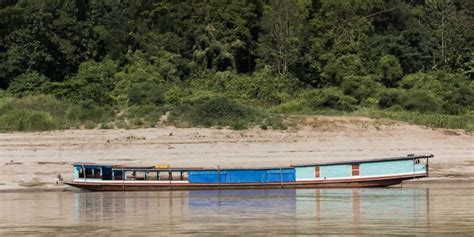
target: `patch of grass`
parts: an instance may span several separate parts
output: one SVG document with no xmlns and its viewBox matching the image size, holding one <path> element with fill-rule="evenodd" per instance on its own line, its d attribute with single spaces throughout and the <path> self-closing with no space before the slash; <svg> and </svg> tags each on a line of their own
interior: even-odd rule
<svg viewBox="0 0 474 237">
<path fill-rule="evenodd" d="M 420 125 L 428 127 L 436 128 L 457 129 L 464 129 L 465 131 L 472 132 L 474 131 L 474 115 L 470 114 L 460 115 L 430 114 L 422 113 L 418 112 L 400 111 L 379 110 L 369 109 L 361 109 L 353 113 L 354 115 L 365 116 L 373 118 L 385 118 L 394 120 L 407 122 L 411 124 Z"/>
<path fill-rule="evenodd" d="M 46 112 L 30 110 L 22 109 L 14 110 L 7 112 L 0 116 L 0 130 L 5 131 L 38 131 L 51 130 L 59 128 L 60 126 L 59 122 L 48 113 Z"/>
<path fill-rule="evenodd" d="M 74 104 L 58 100 L 51 96 L 40 95 L 36 96 L 29 96 L 20 98 L 8 97 L 0 99 L 0 131 L 40 131 L 60 129 L 67 129 L 73 127 L 79 127 L 94 128 L 100 123 L 105 123 L 113 114 L 110 109 L 105 108 L 92 104 Z"/>
</svg>

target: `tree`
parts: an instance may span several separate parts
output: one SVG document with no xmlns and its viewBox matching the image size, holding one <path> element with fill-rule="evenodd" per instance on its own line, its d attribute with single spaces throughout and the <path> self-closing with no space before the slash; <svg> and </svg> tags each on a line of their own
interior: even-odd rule
<svg viewBox="0 0 474 237">
<path fill-rule="evenodd" d="M 450 70 L 462 67 L 466 62 L 470 60 L 470 52 L 474 46 L 474 34 L 473 30 L 474 24 L 474 5 L 472 1 L 458 2 L 451 0 L 430 0 L 426 2 L 426 7 L 427 15 L 425 20 L 427 25 L 430 27 L 436 40 L 436 44 L 435 51 L 433 56 L 434 68 L 439 69 L 446 69 Z"/>
<path fill-rule="evenodd" d="M 251 31 L 256 22 L 257 15 L 256 10 L 256 6 L 249 1 L 237 0 L 213 0 L 209 1 L 198 1 L 174 3 L 171 8 L 170 19 L 165 19 L 173 21 L 174 29 L 172 29 L 173 33 L 185 39 L 186 44 L 180 53 L 189 58 L 203 70 L 223 71 L 230 70 L 237 70 L 237 72 L 247 72 L 252 68 L 253 60 L 254 39 Z"/>
<path fill-rule="evenodd" d="M 360 55 L 360 46 L 365 40 L 371 30 L 370 18 L 364 17 L 365 15 L 369 15 L 373 5 L 373 1 L 353 1 L 343 0 L 341 1 L 323 1 L 318 9 L 314 14 L 314 18 L 310 20 L 309 25 L 310 36 L 309 38 L 310 46 L 306 57 L 308 58 L 310 67 L 313 72 L 313 77 L 320 81 L 317 85 L 321 86 L 327 84 L 327 71 L 333 69 L 326 69 L 325 66 L 332 67 L 336 59 L 346 55 Z"/>
<path fill-rule="evenodd" d="M 301 0 L 297 1 L 285 0 L 279 0 L 275 1 L 270 1 L 270 4 L 265 6 L 261 23 L 262 32 L 259 39 L 259 54 L 264 64 L 271 65 L 276 72 L 282 75 L 287 74 L 290 66 L 302 59 L 301 50 L 303 43 L 304 23 L 309 14 L 309 1 Z"/>
</svg>

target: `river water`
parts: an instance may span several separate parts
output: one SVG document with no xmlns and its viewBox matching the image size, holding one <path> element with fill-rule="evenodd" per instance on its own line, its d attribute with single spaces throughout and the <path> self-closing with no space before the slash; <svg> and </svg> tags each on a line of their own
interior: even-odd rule
<svg viewBox="0 0 474 237">
<path fill-rule="evenodd" d="M 451 234 L 474 235 L 474 186 L 460 187 L 448 185 L 445 187 L 354 189 L 320 189 L 274 190 L 190 191 L 155 192 L 118 192 L 108 193 L 74 192 L 16 193 L 0 193 L 0 235 L 49 234 L 74 235 L 122 235 L 127 234 L 152 235 L 191 234 L 214 235 L 220 234 L 241 235 L 247 234 L 256 235 L 353 234 L 353 235 L 382 234 L 410 235 L 415 234 Z"/>
</svg>

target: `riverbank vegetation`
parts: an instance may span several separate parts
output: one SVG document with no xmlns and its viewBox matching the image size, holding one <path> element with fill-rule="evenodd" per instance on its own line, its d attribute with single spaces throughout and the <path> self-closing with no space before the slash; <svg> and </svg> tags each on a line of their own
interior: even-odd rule
<svg viewBox="0 0 474 237">
<path fill-rule="evenodd" d="M 150 127 L 163 123 L 179 126 L 228 127 L 240 129 L 256 126 L 263 128 L 284 129 L 288 126 L 283 118 L 296 114 L 342 114 L 386 118 L 432 127 L 474 129 L 474 3 L 470 1 L 439 0 L 419 1 L 372 0 L 368 1 L 283 0 L 277 1 L 234 1 L 224 0 L 202 1 L 58 1 L 44 0 L 38 1 L 11 0 L 0 3 L 0 131 L 34 131 L 75 128 L 115 128 Z"/>
</svg>

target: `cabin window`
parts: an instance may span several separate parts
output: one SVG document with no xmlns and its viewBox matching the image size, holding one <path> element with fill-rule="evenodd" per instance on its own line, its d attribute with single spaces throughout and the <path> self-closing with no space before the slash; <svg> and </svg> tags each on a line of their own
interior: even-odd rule
<svg viewBox="0 0 474 237">
<path fill-rule="evenodd" d="M 101 169 L 99 168 L 93 168 L 93 174 L 94 178 L 99 179 L 103 178 L 102 177 L 101 173 Z"/>
<path fill-rule="evenodd" d="M 173 180 L 182 180 L 182 172 L 178 171 L 175 171 L 171 172 L 172 181 Z"/>
<path fill-rule="evenodd" d="M 135 178 L 135 173 L 132 171 L 124 171 L 124 176 L 126 180 L 134 180 Z"/>
<path fill-rule="evenodd" d="M 78 177 L 80 178 L 84 178 L 84 174 L 85 174 L 85 178 L 100 179 L 102 178 L 101 169 L 99 168 L 80 168 Z"/>
<path fill-rule="evenodd" d="M 93 175 L 93 169 L 91 168 L 85 168 L 85 174 L 86 178 L 91 178 L 95 177 Z"/>
<path fill-rule="evenodd" d="M 146 172 L 142 171 L 136 171 L 135 176 L 135 180 L 145 180 L 146 178 Z"/>
<path fill-rule="evenodd" d="M 146 172 L 144 171 L 127 171 L 125 172 L 126 176 L 125 176 L 127 180 L 145 180 L 146 176 Z"/>
<path fill-rule="evenodd" d="M 172 172 L 172 180 L 188 180 L 188 173 L 184 171 L 176 171 Z"/>
<path fill-rule="evenodd" d="M 158 172 L 146 172 L 146 180 L 158 180 Z"/>
<path fill-rule="evenodd" d="M 170 178 L 170 172 L 166 171 L 162 171 L 160 172 L 159 173 L 159 180 L 169 180 Z"/>
<path fill-rule="evenodd" d="M 352 176 L 359 176 L 360 174 L 360 165 L 358 164 L 353 164 L 352 167 Z"/>
<path fill-rule="evenodd" d="M 159 180 L 163 181 L 176 180 L 188 180 L 188 172 L 186 171 L 144 171 L 146 170 L 140 171 L 128 171 L 114 170 L 113 173 L 113 179 L 116 180 L 123 180 L 122 173 L 124 173 L 126 181 L 127 180 Z"/>
<path fill-rule="evenodd" d="M 315 178 L 320 178 L 320 168 L 321 167 L 317 166 L 315 168 Z"/>
<path fill-rule="evenodd" d="M 185 181 L 189 179 L 188 172 L 181 172 L 181 180 L 184 180 Z"/>
<path fill-rule="evenodd" d="M 157 180 L 188 180 L 188 172 L 186 171 L 162 171 L 158 172 L 158 174 L 159 179 Z"/>
<path fill-rule="evenodd" d="M 114 170 L 113 173 L 113 179 L 116 180 L 122 180 L 123 178 L 123 172 L 120 170 Z"/>
</svg>

